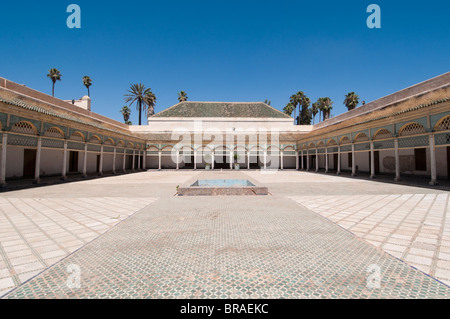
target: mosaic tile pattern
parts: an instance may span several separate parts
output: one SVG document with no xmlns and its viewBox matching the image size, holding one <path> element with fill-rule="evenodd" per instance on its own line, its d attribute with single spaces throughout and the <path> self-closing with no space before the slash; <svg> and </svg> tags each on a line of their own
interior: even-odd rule
<svg viewBox="0 0 450 319">
<path fill-rule="evenodd" d="M 450 297 L 450 288 L 418 270 L 369 244 L 337 225 L 291 200 L 275 196 L 253 197 L 232 196 L 208 198 L 172 197 L 159 200 L 125 220 L 120 224 L 47 270 L 8 294 L 6 298 L 421 298 Z M 71 274 L 68 270 L 69 265 L 78 265 L 81 277 L 80 288 L 69 288 L 67 284 Z M 380 288 L 367 286 L 373 267 L 379 267 Z"/>
<path fill-rule="evenodd" d="M 105 232 L 124 219 L 153 202 L 156 198 L 138 198 L 132 202 L 127 198 L 114 197 L 50 198 L 21 198 L 20 197 L 0 197 L 0 296 L 31 278 Z"/>
<path fill-rule="evenodd" d="M 303 206 L 325 217 L 350 231 L 359 237 L 364 239 L 373 245 L 382 249 L 392 255 L 403 260 L 426 273 L 450 285 L 450 219 L 446 215 L 450 211 L 449 192 L 443 192 L 432 194 L 395 194 L 373 195 L 321 196 L 296 196 L 290 197 Z"/>
</svg>

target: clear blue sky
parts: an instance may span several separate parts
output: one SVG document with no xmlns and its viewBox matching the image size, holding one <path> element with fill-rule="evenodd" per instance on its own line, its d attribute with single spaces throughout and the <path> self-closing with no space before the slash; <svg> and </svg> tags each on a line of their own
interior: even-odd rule
<svg viewBox="0 0 450 319">
<path fill-rule="evenodd" d="M 80 79 L 85 75 L 92 77 L 91 97 L 93 101 L 93 111 L 120 121 L 124 120 L 119 112 L 124 104 L 123 96 L 131 83 L 141 82 L 152 89 L 157 98 L 156 113 L 178 102 L 177 93 L 184 89 L 192 101 L 256 101 L 271 100 L 273 106 L 281 110 L 289 100 L 290 95 L 302 89 L 314 102 L 317 98 L 328 96 L 334 101 L 333 117 L 347 110 L 342 103 L 346 93 L 354 91 L 368 102 L 443 73 L 450 71 L 450 2 L 441 0 L 413 1 L 400 0 L 294 1 L 238 0 L 102 1 L 72 0 L 60 1 L 8 1 L 2 3 L 0 62 L 0 76 L 46 93 L 51 94 L 51 82 L 46 76 L 50 68 L 58 68 L 63 76 L 61 82 L 56 83 L 55 96 L 62 99 L 79 98 L 87 93 Z M 368 29 L 366 8 L 371 2 L 381 6 L 382 29 Z M 81 7 L 81 29 L 68 29 L 66 8 L 73 2 Z M 137 125 L 137 112 L 133 106 L 131 120 Z"/>
</svg>

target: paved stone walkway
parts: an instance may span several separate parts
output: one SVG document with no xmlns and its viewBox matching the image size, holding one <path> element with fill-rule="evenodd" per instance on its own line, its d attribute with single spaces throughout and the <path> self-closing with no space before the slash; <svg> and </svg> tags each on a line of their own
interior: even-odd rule
<svg viewBox="0 0 450 319">
<path fill-rule="evenodd" d="M 386 207 L 383 221 L 394 221 L 402 225 L 411 218 L 412 224 L 422 221 L 436 223 L 439 215 L 443 226 L 447 208 L 440 204 L 448 198 L 447 192 L 366 181 L 354 181 L 337 177 L 291 171 L 263 174 L 259 171 L 243 172 L 211 172 L 197 171 L 163 172 L 149 171 L 140 173 L 48 187 L 47 196 L 42 195 L 44 187 L 2 194 L 0 200 L 20 208 L 33 207 L 36 214 L 46 214 L 44 206 L 55 210 L 59 205 L 97 221 L 104 217 L 103 224 L 118 213 L 112 208 L 129 207 L 129 217 L 112 227 L 104 227 L 103 233 L 88 238 L 81 248 L 53 258 L 65 257 L 6 294 L 6 298 L 301 298 L 448 298 L 450 294 L 448 286 L 412 266 L 413 261 L 404 261 L 394 256 L 386 245 L 401 229 L 397 226 L 376 245 L 374 239 L 365 237 L 361 230 L 338 224 L 348 215 L 339 215 L 339 211 L 348 211 L 348 207 L 353 207 L 352 215 L 357 226 L 368 215 L 365 221 L 370 223 L 369 234 L 388 223 L 380 223 L 376 208 Z M 271 196 L 175 197 L 176 186 L 200 178 L 248 178 L 270 187 Z M 0 227 L 14 223 L 17 215 L 32 221 L 42 229 L 36 240 L 51 240 L 53 244 L 63 246 L 64 240 L 47 235 L 46 219 L 31 218 L 31 210 L 14 214 L 6 208 Z M 449 237 L 445 227 L 439 228 L 440 248 L 432 258 L 436 277 L 445 278 L 437 269 L 446 270 L 444 244 Z M 84 202 L 86 198 L 103 210 L 94 213 L 79 204 Z M 69 285 L 79 269 L 80 288 Z M 97 222 L 86 220 L 80 222 L 93 229 L 102 224 L 86 225 Z M 67 225 L 65 235 L 75 232 L 73 226 Z M 368 212 L 362 208 L 363 203 L 372 209 Z M 420 230 L 414 238 L 424 238 Z M 408 244 L 408 252 L 414 252 L 412 245 Z M 437 214 L 425 213 L 438 208 Z M 0 255 L 9 257 L 8 252 L 2 251 Z M 339 221 L 332 218 L 333 214 L 340 217 Z M 78 197 L 71 197 L 75 189 Z M 111 198 L 121 204 L 111 203 Z"/>
<path fill-rule="evenodd" d="M 292 198 L 300 204 L 340 225 L 375 246 L 381 248 L 390 254 L 407 262 L 411 265 L 450 285 L 450 218 L 446 218 L 449 210 L 449 193 L 440 194 L 397 194 L 373 195 L 323 196 L 297 196 Z"/>
</svg>

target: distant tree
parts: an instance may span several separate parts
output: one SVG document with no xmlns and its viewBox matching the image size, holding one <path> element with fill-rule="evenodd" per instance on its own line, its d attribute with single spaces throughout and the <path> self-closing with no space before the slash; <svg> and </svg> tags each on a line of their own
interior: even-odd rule
<svg viewBox="0 0 450 319">
<path fill-rule="evenodd" d="M 126 103 L 130 103 L 130 105 L 136 102 L 136 107 L 139 113 L 139 125 L 141 125 L 141 113 L 146 110 L 146 109 L 148 105 L 148 101 L 147 94 L 152 91 L 151 90 L 150 88 L 146 89 L 144 85 L 141 83 L 137 84 L 133 84 L 131 85 L 129 91 L 128 89 L 129 94 L 124 94 L 125 98 L 124 98 Z"/>
<path fill-rule="evenodd" d="M 319 111 L 319 103 L 317 102 L 313 102 L 315 103 L 312 103 L 311 111 L 313 120 L 313 126 L 315 123 L 315 117 Z M 319 116 L 320 118 L 320 115 Z"/>
<path fill-rule="evenodd" d="M 88 76 L 84 76 L 82 80 L 84 85 L 87 89 L 88 91 L 88 95 L 90 98 L 90 91 L 89 87 L 92 85 L 92 81 L 90 77 Z"/>
<path fill-rule="evenodd" d="M 126 104 L 121 110 L 120 112 L 122 113 L 125 124 L 127 124 L 127 122 L 130 122 L 129 119 L 131 112 L 131 110 Z"/>
<path fill-rule="evenodd" d="M 266 99 L 265 99 L 264 103 L 268 105 L 271 105 L 271 101 Z"/>
<path fill-rule="evenodd" d="M 294 112 L 294 107 L 290 101 L 283 109 L 283 112 L 288 115 L 291 116 L 292 116 L 293 110 Z"/>
<path fill-rule="evenodd" d="M 46 75 L 51 79 L 52 83 L 52 95 L 54 98 L 54 89 L 56 81 L 61 81 L 61 76 L 60 71 L 55 68 L 51 68 L 53 69 L 50 69 L 48 74 Z"/>
<path fill-rule="evenodd" d="M 132 125 L 132 122 L 130 121 L 126 121 L 125 124 L 130 125 Z"/>
<path fill-rule="evenodd" d="M 178 101 L 180 102 L 187 101 L 188 97 L 186 92 L 184 91 L 180 91 L 178 94 Z"/>
<path fill-rule="evenodd" d="M 330 115 L 333 103 L 329 97 L 324 97 L 326 98 L 319 98 L 318 103 L 319 101 L 319 108 L 322 112 L 324 121 L 330 118 Z"/>
<path fill-rule="evenodd" d="M 290 98 L 290 102 L 288 102 L 292 105 L 294 114 L 294 125 L 296 125 L 296 118 L 297 120 L 296 114 L 296 110 L 297 106 L 299 103 L 299 98 L 297 94 L 292 94 Z"/>
<path fill-rule="evenodd" d="M 299 104 L 301 107 L 300 111 L 299 109 L 300 114 L 299 116 L 298 123 L 302 125 L 311 125 L 312 113 L 309 107 L 311 103 L 311 100 L 302 92 L 298 92 L 299 98 Z"/>
<path fill-rule="evenodd" d="M 308 110 L 309 107 L 311 102 L 309 98 L 302 91 L 298 91 L 298 92 L 290 97 L 290 102 L 294 107 L 294 118 L 297 120 L 293 122 L 295 123 L 294 124 L 298 125 L 300 124 L 305 125 L 309 125 L 311 121 L 311 114 Z M 299 114 L 300 115 L 296 116 L 296 112 L 297 104 L 299 107 Z"/>
<path fill-rule="evenodd" d="M 146 97 L 146 102 L 148 106 L 147 118 L 148 117 L 154 115 L 154 109 L 156 102 L 156 97 L 153 92 L 149 89 L 149 90 L 146 94 L 145 99 Z M 187 96 L 186 97 L 187 99 Z"/>
<path fill-rule="evenodd" d="M 345 99 L 343 103 L 347 108 L 349 111 L 355 108 L 356 108 L 359 103 L 359 96 L 354 92 L 349 92 L 345 97 Z"/>
</svg>

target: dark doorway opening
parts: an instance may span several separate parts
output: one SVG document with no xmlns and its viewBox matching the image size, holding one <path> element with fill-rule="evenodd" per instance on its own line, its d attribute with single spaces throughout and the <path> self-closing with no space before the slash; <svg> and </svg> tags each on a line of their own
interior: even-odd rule
<svg viewBox="0 0 450 319">
<path fill-rule="evenodd" d="M 70 151 L 69 154 L 69 173 L 76 172 L 78 172 L 78 156 L 79 152 L 75 151 Z"/>
<path fill-rule="evenodd" d="M 35 173 L 36 159 L 36 155 L 37 151 L 34 149 L 24 149 L 24 153 L 23 174 L 23 178 L 34 178 Z"/>
<path fill-rule="evenodd" d="M 415 163 L 415 167 L 416 171 L 425 171 L 427 170 L 426 155 L 426 150 L 425 148 L 422 148 L 418 149 L 414 149 Z"/>
<path fill-rule="evenodd" d="M 130 155 L 127 155 L 126 158 L 126 170 L 128 170 L 132 169 L 132 157 L 134 156 Z"/>
<path fill-rule="evenodd" d="M 374 151 L 374 163 L 375 173 L 377 176 L 380 172 L 380 160 L 379 151 Z M 368 152 L 369 156 L 369 172 L 371 172 L 371 154 L 372 153 Z"/>
<path fill-rule="evenodd" d="M 97 155 L 96 158 L 96 172 L 99 173 L 100 171 L 100 155 Z"/>
</svg>

